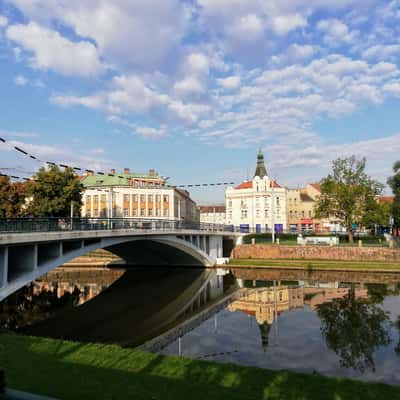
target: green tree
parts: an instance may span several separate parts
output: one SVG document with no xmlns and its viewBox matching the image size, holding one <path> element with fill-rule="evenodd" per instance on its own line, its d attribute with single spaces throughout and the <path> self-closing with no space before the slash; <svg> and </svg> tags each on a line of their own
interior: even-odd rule
<svg viewBox="0 0 400 400">
<path fill-rule="evenodd" d="M 340 357 L 340 363 L 342 367 L 355 369 L 363 372 L 367 369 L 375 370 L 375 366 L 373 358 L 373 353 L 378 347 L 388 345 L 391 341 L 389 330 L 390 324 L 389 314 L 380 307 L 368 299 L 357 299 L 355 295 L 354 287 L 352 287 L 344 298 L 335 299 L 331 302 L 324 303 L 318 306 L 317 312 L 321 320 L 321 330 L 326 340 L 327 345 Z"/>
<path fill-rule="evenodd" d="M 25 186 L 22 182 L 17 182 L 13 183 L 8 176 L 0 176 L 0 218 L 8 218 L 17 217 L 21 216 L 23 212 L 23 208 L 25 201 Z"/>
<path fill-rule="evenodd" d="M 388 179 L 388 183 L 391 188 L 394 195 L 394 201 L 392 205 L 392 215 L 394 219 L 394 226 L 400 229 L 400 161 L 396 161 L 393 166 L 394 175 Z"/>
<path fill-rule="evenodd" d="M 74 216 L 80 216 L 80 211 L 82 203 L 82 193 L 83 187 L 78 178 L 74 173 L 72 169 L 68 168 L 61 170 L 56 166 L 50 166 L 49 169 L 40 168 L 36 175 L 34 180 L 29 182 L 27 186 L 27 194 L 30 200 L 26 211 L 28 215 L 38 217 L 67 217 L 70 215 L 71 203 L 74 208 Z"/>
<path fill-rule="evenodd" d="M 383 188 L 382 184 L 372 179 L 365 173 L 366 159 L 357 160 L 355 156 L 345 158 L 339 158 L 332 163 L 332 173 L 321 181 L 321 195 L 318 200 L 315 208 L 316 216 L 320 218 L 329 217 L 334 217 L 343 223 L 347 230 L 349 237 L 349 242 L 353 243 L 353 237 L 352 228 L 353 224 L 362 224 L 366 219 L 371 210 L 372 205 L 376 203 L 376 196 L 382 192 Z"/>
</svg>

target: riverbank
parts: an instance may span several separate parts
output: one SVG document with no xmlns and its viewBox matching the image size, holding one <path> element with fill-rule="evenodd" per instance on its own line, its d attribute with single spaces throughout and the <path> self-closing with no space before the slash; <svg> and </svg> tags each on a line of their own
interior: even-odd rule
<svg viewBox="0 0 400 400">
<path fill-rule="evenodd" d="M 227 265 L 231 267 L 240 268 L 274 268 L 287 269 L 310 270 L 320 270 L 343 271 L 366 271 L 389 272 L 400 272 L 400 263 L 382 262 L 365 262 L 343 261 L 307 260 L 301 259 L 232 259 Z"/>
<path fill-rule="evenodd" d="M 285 371 L 275 371 L 229 364 L 222 364 L 188 359 L 183 357 L 171 357 L 108 345 L 86 344 L 50 339 L 4 334 L 0 334 L 0 365 L 6 370 L 7 382 L 11 388 L 55 397 L 62 399 L 154 399 L 210 399 L 266 399 L 305 399 L 309 400 L 320 399 L 362 400 L 375 399 L 400 399 L 400 387 L 335 378 L 327 378 L 317 374 L 302 374 Z"/>
</svg>

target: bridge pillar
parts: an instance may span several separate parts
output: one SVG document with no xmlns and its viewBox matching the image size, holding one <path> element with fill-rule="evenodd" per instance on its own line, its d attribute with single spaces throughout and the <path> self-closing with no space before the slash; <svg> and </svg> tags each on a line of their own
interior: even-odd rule
<svg viewBox="0 0 400 400">
<path fill-rule="evenodd" d="M 32 272 L 37 268 L 38 254 L 37 245 L 23 245 L 19 246 L 8 246 L 8 264 L 14 267 L 8 269 L 8 282 L 10 283 L 14 280 L 26 273 Z"/>
<path fill-rule="evenodd" d="M 222 237 L 218 236 L 210 236 L 210 256 L 215 259 L 223 256 L 223 244 Z"/>
<path fill-rule="evenodd" d="M 8 279 L 8 247 L 4 247 L 0 248 L 0 288 L 6 286 Z"/>
</svg>

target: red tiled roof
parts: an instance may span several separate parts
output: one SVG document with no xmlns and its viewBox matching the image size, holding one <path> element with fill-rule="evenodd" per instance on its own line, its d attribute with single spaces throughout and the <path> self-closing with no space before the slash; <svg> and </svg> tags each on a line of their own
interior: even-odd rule
<svg viewBox="0 0 400 400">
<path fill-rule="evenodd" d="M 235 189 L 249 189 L 253 187 L 252 181 L 247 181 L 245 182 L 244 182 L 235 187 Z M 275 181 L 270 181 L 270 187 L 277 188 L 281 188 L 281 186 Z"/>
<path fill-rule="evenodd" d="M 235 187 L 235 189 L 247 189 L 252 188 L 252 183 L 251 181 L 248 181 L 244 182 Z"/>
<path fill-rule="evenodd" d="M 276 181 L 270 181 L 270 187 L 278 188 L 282 188 L 281 187 Z"/>
<path fill-rule="evenodd" d="M 312 187 L 320 192 L 321 192 L 321 187 L 319 183 L 311 183 L 310 186 L 312 186 Z"/>
<path fill-rule="evenodd" d="M 394 196 L 379 196 L 378 198 L 378 202 L 381 203 L 393 203 L 394 199 Z"/>
</svg>

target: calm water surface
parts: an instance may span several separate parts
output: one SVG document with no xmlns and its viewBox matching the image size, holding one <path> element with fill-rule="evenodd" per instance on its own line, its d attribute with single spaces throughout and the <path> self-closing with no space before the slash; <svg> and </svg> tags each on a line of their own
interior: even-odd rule
<svg viewBox="0 0 400 400">
<path fill-rule="evenodd" d="M 26 333 L 86 341 L 113 343 L 133 347 L 145 344 L 144 348 L 170 355 L 182 355 L 193 358 L 235 363 L 273 369 L 283 369 L 390 383 L 400 385 L 400 275 L 393 274 L 291 271 L 283 270 L 243 270 L 157 269 L 138 270 L 129 268 L 125 270 L 57 270 L 34 284 L 34 299 L 50 293 L 59 298 L 66 294 L 69 301 L 65 301 L 53 311 L 47 309 L 43 318 L 35 319 L 23 318 L 17 330 Z M 3 321 L 7 307 L 2 306 Z"/>
</svg>

